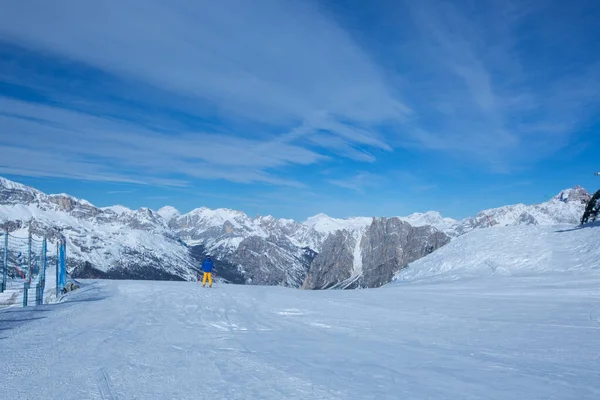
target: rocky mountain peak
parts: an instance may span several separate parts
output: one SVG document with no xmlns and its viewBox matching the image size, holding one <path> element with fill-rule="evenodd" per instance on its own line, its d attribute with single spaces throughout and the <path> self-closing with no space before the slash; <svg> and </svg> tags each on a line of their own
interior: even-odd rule
<svg viewBox="0 0 600 400">
<path fill-rule="evenodd" d="M 50 203 L 57 205 L 59 210 L 67 212 L 72 212 L 77 208 L 81 208 L 90 211 L 97 208 L 89 202 L 63 193 L 61 194 L 55 194 L 47 195 L 46 198 Z"/>
<path fill-rule="evenodd" d="M 0 190 L 5 190 L 24 191 L 34 193 L 41 193 L 41 192 L 35 189 L 25 185 L 7 179 L 2 177 L 0 177 Z"/>
<path fill-rule="evenodd" d="M 4 178 L 0 178 L 0 204 L 30 204 L 37 201 L 38 199 L 43 193 L 37 190 L 19 183 L 14 182 Z"/>
<path fill-rule="evenodd" d="M 582 187 L 577 185 L 572 188 L 561 191 L 559 194 L 553 197 L 553 200 L 561 201 L 562 202 L 567 203 L 586 204 L 592 196 Z"/>
</svg>

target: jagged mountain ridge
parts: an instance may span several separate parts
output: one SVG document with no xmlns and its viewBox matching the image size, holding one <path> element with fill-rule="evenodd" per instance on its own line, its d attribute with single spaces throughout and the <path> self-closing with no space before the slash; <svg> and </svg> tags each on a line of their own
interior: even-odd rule
<svg viewBox="0 0 600 400">
<path fill-rule="evenodd" d="M 459 236 L 474 229 L 485 228 L 492 226 L 535 225 L 578 224 L 591 195 L 581 186 L 576 186 L 570 189 L 563 190 L 546 202 L 531 205 L 519 204 L 500 207 L 481 211 L 476 216 L 464 219 L 444 229 L 446 233 L 453 237 Z"/>
<path fill-rule="evenodd" d="M 172 207 L 165 207 L 158 211 L 142 208 L 136 211 L 123 206 L 97 207 L 86 201 L 65 194 L 49 195 L 27 186 L 0 177 L 0 222 L 14 234 L 26 238 L 30 226 L 34 235 L 55 238 L 61 233 L 67 238 L 69 249 L 68 269 L 75 277 L 104 278 L 194 279 L 201 256 L 210 252 L 216 259 L 220 269 L 229 269 L 220 276 L 229 276 L 231 281 L 261 284 L 282 284 L 299 287 L 303 282 L 311 262 L 326 235 L 294 221 L 269 217 L 257 217 L 253 219 L 238 211 L 222 209 L 212 210 L 203 207 L 182 215 Z"/>
<path fill-rule="evenodd" d="M 98 208 L 86 201 L 65 194 L 49 195 L 32 188 L 0 178 L 0 220 L 3 226 L 16 236 L 26 237 L 30 228 L 34 236 L 41 237 L 45 235 L 54 242 L 59 234 L 65 235 L 68 246 L 68 269 L 74 276 L 94 278 L 172 279 L 192 279 L 195 274 L 192 268 L 195 264 L 186 246 L 167 226 L 162 218 L 150 209 L 144 208 L 134 211 L 121 207 Z"/>
<path fill-rule="evenodd" d="M 431 226 L 415 227 L 397 217 L 392 218 L 374 218 L 371 224 L 358 235 L 346 230 L 338 230 L 327 238 L 323 246 L 323 251 L 317 255 L 309 271 L 303 287 L 310 289 L 323 289 L 335 287 L 344 288 L 367 287 L 378 287 L 390 282 L 394 274 L 411 262 L 423 257 L 450 242 L 450 237 Z"/>
<path fill-rule="evenodd" d="M 309 270 L 320 271 L 312 264 L 316 256 L 319 260 L 329 257 L 325 243 L 338 232 L 347 232 L 348 248 L 353 251 L 350 258 L 345 251 L 343 259 L 347 259 L 340 276 L 349 274 L 353 284 L 370 286 L 381 279 L 368 279 L 370 270 L 381 267 L 374 262 L 364 262 L 364 249 L 361 245 L 371 227 L 381 223 L 378 219 L 363 217 L 338 219 L 319 214 L 302 223 L 286 219 L 277 219 L 271 216 L 251 218 L 239 211 L 224 209 L 213 210 L 203 207 L 184 214 L 169 206 L 156 211 L 145 208 L 133 210 L 120 206 L 98 208 L 86 201 L 65 194 L 47 195 L 35 189 L 0 178 L 0 220 L 13 231 L 26 228 L 31 221 L 33 233 L 54 235 L 53 226 L 61 229 L 70 242 L 69 268 L 81 276 L 96 277 L 180 279 L 193 279 L 199 256 L 208 253 L 213 254 L 224 274 L 232 277 L 231 281 L 271 285 L 280 284 L 297 287 L 305 283 Z M 471 230 L 489 226 L 488 217 L 493 224 L 564 223 L 577 223 L 587 192 L 577 187 L 562 192 L 549 202 L 531 206 L 515 205 L 485 211 L 472 218 L 458 221 L 442 217 L 438 212 L 416 213 L 409 216 L 392 218 L 397 229 L 394 235 L 403 230 L 397 222 L 409 222 L 412 227 L 426 227 L 431 225 L 453 237 L 458 236 Z M 435 232 L 427 227 L 429 233 L 422 236 L 416 248 L 402 249 L 424 256 Z M 390 250 L 398 261 L 378 276 L 389 275 L 388 269 L 401 268 L 406 260 Z M 329 282 L 321 286 L 345 284 L 348 277 L 339 282 Z M 389 232 L 376 239 L 386 242 Z M 446 239 L 437 235 L 437 243 L 444 243 Z M 406 246 L 408 241 L 397 245 Z"/>
</svg>

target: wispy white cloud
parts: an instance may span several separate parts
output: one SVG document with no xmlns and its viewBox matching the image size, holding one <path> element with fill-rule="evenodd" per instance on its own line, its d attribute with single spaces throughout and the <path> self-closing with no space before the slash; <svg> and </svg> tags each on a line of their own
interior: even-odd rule
<svg viewBox="0 0 600 400">
<path fill-rule="evenodd" d="M 169 91 L 175 91 L 216 104 L 220 109 L 262 121 L 305 119 L 317 114 L 341 116 L 350 120 L 373 121 L 400 116 L 407 109 L 390 96 L 376 66 L 339 26 L 311 1 L 303 2 L 261 0 L 250 3 L 242 0 L 208 1 L 175 1 L 167 3 L 151 0 L 110 3 L 64 1 L 42 2 L 33 10 L 25 4 L 15 3 L 2 7 L 10 11 L 2 13 L 0 32 L 24 45 L 64 55 L 114 73 L 145 81 Z"/>
<path fill-rule="evenodd" d="M 377 174 L 366 172 L 359 172 L 359 173 L 349 178 L 343 179 L 331 179 L 327 181 L 336 186 L 344 188 L 349 189 L 358 193 L 363 194 L 371 188 L 377 187 L 382 184 L 387 180 L 382 176 Z"/>
<path fill-rule="evenodd" d="M 317 2 L 303 2 L 264 0 L 249 2 L 241 0 L 209 1 L 176 0 L 168 3 L 156 0 L 101 3 L 59 0 L 38 3 L 33 9 L 27 4 L 1 1 L 0 37 L 13 44 L 89 65 L 130 82 L 156 87 L 162 92 L 178 96 L 188 110 L 196 109 L 196 115 L 226 122 L 244 120 L 267 127 L 264 131 L 279 130 L 279 135 L 236 133 L 183 133 L 167 136 L 111 120 L 48 106 L 35 106 L 4 99 L 2 103 L 9 108 L 2 117 L 4 129 L 20 131 L 20 139 L 11 140 L 11 146 L 31 148 L 43 145 L 53 149 L 45 158 L 50 158 L 58 152 L 95 163 L 94 157 L 107 161 L 97 169 L 112 168 L 123 176 L 143 169 L 144 174 L 155 176 L 158 169 L 187 176 L 301 186 L 300 182 L 277 176 L 274 170 L 293 165 L 306 165 L 327 160 L 320 151 L 360 161 L 375 161 L 368 148 L 392 150 L 384 138 L 374 128 L 383 121 L 404 119 L 411 110 L 391 95 L 378 67 Z M 94 180 L 99 175 L 91 171 L 87 174 Z M 65 106 L 78 104 L 72 97 Z"/>
<path fill-rule="evenodd" d="M 358 163 L 375 163 L 380 154 L 404 147 L 456 156 L 460 163 L 477 162 L 498 172 L 509 171 L 520 163 L 542 159 L 568 144 L 577 127 L 599 108 L 600 61 L 543 63 L 549 48 L 567 56 L 572 45 L 585 39 L 566 29 L 562 36 L 550 32 L 542 1 L 495 0 L 487 2 L 448 2 L 433 0 L 394 2 L 395 13 L 411 16 L 386 33 L 413 47 L 400 55 L 395 48 L 382 46 L 377 57 L 355 39 L 359 33 L 343 29 L 339 19 L 319 1 L 237 0 L 210 1 L 206 0 L 131 0 L 124 2 L 87 2 L 63 0 L 35 3 L 0 0 L 0 42 L 28 49 L 66 64 L 84 65 L 108 75 L 116 81 L 91 89 L 75 86 L 81 94 L 60 90 L 71 83 L 56 76 L 50 78 L 20 74 L 18 65 L 0 71 L 0 79 L 30 87 L 60 101 L 48 106 L 0 97 L 0 144 L 7 155 L 0 162 L 0 173 L 181 186 L 201 178 L 301 187 L 305 185 L 286 170 L 320 163 L 323 167 L 337 157 L 354 161 L 351 179 L 328 175 L 330 183 L 360 192 L 370 182 Z M 119 108 L 109 100 L 96 101 L 93 90 L 128 100 L 184 112 L 186 117 L 210 120 L 219 129 L 188 129 L 176 115 L 155 115 L 141 107 Z M 402 68 L 389 72 L 378 59 L 401 59 Z M 395 87 L 390 75 L 402 75 L 402 85 Z M 529 52 L 540 52 L 539 63 Z M 523 46 L 524 34 L 532 47 Z M 524 28 L 534 20 L 535 30 Z"/>
<path fill-rule="evenodd" d="M 224 179 L 239 182 L 262 182 L 283 185 L 301 186 L 301 183 L 278 178 L 263 170 L 295 164 L 311 164 L 325 157 L 302 147 L 284 143 L 266 150 L 261 147 L 262 142 L 238 137 L 201 133 L 173 135 L 166 135 L 140 128 L 124 122 L 97 117 L 44 105 L 38 105 L 0 97 L 3 112 L 0 117 L 3 134 L 0 138 L 0 147 L 5 155 L 0 162 L 0 172 L 36 176 L 54 176 L 93 180 L 178 186 L 187 184 L 180 179 L 170 179 L 164 177 L 177 175 L 189 178 Z"/>
</svg>

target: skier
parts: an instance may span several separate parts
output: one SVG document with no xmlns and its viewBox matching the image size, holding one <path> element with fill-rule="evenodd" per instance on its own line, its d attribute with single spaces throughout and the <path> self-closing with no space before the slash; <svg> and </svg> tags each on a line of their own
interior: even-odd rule
<svg viewBox="0 0 600 400">
<path fill-rule="evenodd" d="M 209 283 L 209 287 L 212 287 L 212 271 L 214 267 L 214 265 L 211 259 L 210 255 L 207 255 L 202 265 L 202 269 L 204 273 L 203 275 L 202 286 L 205 287 L 207 279 Z"/>
</svg>

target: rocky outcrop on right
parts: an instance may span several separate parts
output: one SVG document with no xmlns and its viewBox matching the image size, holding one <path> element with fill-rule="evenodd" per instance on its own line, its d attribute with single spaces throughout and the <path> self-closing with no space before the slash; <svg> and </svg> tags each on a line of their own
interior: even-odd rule
<svg viewBox="0 0 600 400">
<path fill-rule="evenodd" d="M 376 218 L 366 232 L 361 243 L 363 271 L 361 286 L 371 288 L 381 286 L 390 282 L 395 273 L 410 263 L 419 259 L 450 242 L 450 238 L 442 232 L 430 226 L 414 227 L 398 218 Z"/>
<path fill-rule="evenodd" d="M 395 273 L 410 263 L 432 252 L 450 241 L 450 237 L 433 227 L 429 226 L 414 227 L 398 218 L 375 218 L 358 239 L 349 231 L 338 231 L 324 242 L 322 249 L 313 262 L 303 286 L 308 289 L 347 288 L 361 287 L 366 288 L 380 287 L 390 282 Z"/>
</svg>

